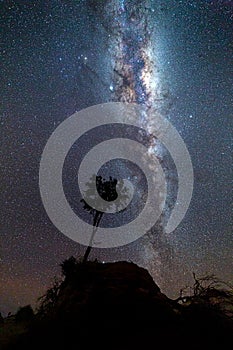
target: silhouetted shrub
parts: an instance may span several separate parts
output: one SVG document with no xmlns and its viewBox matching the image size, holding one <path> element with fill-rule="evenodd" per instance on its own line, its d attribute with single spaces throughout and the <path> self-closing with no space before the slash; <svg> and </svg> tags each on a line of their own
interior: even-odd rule
<svg viewBox="0 0 233 350">
<path fill-rule="evenodd" d="M 180 290 L 180 297 L 175 300 L 180 303 L 192 305 L 197 304 L 205 308 L 218 310 L 226 315 L 233 320 L 233 286 L 221 280 L 214 275 L 208 275 L 201 277 L 196 277 L 196 273 L 193 273 L 194 283 L 192 287 L 188 287 Z"/>
<path fill-rule="evenodd" d="M 24 322 L 26 323 L 31 322 L 34 317 L 34 313 L 32 308 L 31 305 L 27 305 L 23 307 L 20 307 L 15 316 L 16 323 L 17 322 Z"/>
<path fill-rule="evenodd" d="M 77 261 L 72 255 L 71 257 L 63 261 L 60 265 L 62 269 L 62 273 L 65 278 L 69 278 L 73 275 L 75 274 L 78 262 Z"/>
<path fill-rule="evenodd" d="M 57 300 L 58 296 L 60 290 L 61 282 L 56 279 L 55 280 L 53 286 L 47 290 L 45 294 L 39 298 L 38 299 L 39 303 L 40 301 L 40 305 L 38 309 L 38 315 L 43 317 L 46 314 L 53 308 Z"/>
</svg>

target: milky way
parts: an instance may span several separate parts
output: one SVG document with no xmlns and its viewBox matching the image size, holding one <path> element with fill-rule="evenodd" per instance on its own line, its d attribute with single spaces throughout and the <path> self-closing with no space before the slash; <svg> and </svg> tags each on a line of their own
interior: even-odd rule
<svg viewBox="0 0 233 350">
<path fill-rule="evenodd" d="M 156 155 L 163 165 L 163 170 L 165 171 L 169 193 L 164 210 L 163 215 L 159 222 L 144 239 L 144 243 L 139 254 L 148 267 L 152 260 L 151 269 L 158 280 L 163 270 L 164 260 L 161 255 L 161 251 L 166 251 L 166 261 L 165 265 L 167 265 L 172 255 L 171 249 L 163 233 L 163 229 L 165 222 L 165 212 L 167 219 L 171 212 L 170 210 L 173 204 L 176 192 L 177 181 L 174 167 L 167 154 L 158 141 L 153 135 L 154 128 L 157 128 L 154 124 L 154 115 L 161 112 L 162 108 L 168 104 L 168 93 L 163 85 L 157 61 L 156 52 L 157 44 L 154 40 L 154 24 L 153 17 L 155 10 L 151 1 L 109 1 L 105 7 L 104 21 L 108 31 L 110 33 L 109 48 L 111 55 L 112 80 L 110 86 L 112 93 L 112 100 L 119 102 L 136 103 L 145 107 L 144 111 L 140 116 L 140 126 L 146 130 L 149 141 L 147 145 L 149 155 Z M 166 113 L 169 109 L 165 109 Z M 136 190 L 140 191 L 140 187 Z"/>
</svg>

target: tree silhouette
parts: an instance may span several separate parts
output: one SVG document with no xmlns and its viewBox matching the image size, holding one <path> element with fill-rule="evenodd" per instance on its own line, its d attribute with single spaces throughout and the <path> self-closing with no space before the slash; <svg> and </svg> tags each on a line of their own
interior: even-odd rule
<svg viewBox="0 0 233 350">
<path fill-rule="evenodd" d="M 32 308 L 31 305 L 27 305 L 23 307 L 20 307 L 15 316 L 15 318 L 16 322 L 27 323 L 31 322 L 34 317 L 34 313 Z"/>
<path fill-rule="evenodd" d="M 221 308 L 221 310 L 225 312 L 225 314 L 233 320 L 233 286 L 229 283 L 223 281 L 212 274 L 201 277 L 197 277 L 193 271 L 193 275 L 194 281 L 193 286 L 184 288 L 180 290 L 180 296 L 174 301 L 176 302 L 186 304 L 194 304 L 205 305 L 210 307 Z"/>
<path fill-rule="evenodd" d="M 93 175 L 88 183 L 86 183 L 87 190 L 85 192 L 85 197 L 80 201 L 84 203 L 84 209 L 90 213 L 93 217 L 93 229 L 89 244 L 84 255 L 83 262 L 84 264 L 87 260 L 91 250 L 93 241 L 101 220 L 105 212 L 112 206 L 112 202 L 116 200 L 118 196 L 116 189 L 117 184 L 118 186 L 118 190 L 121 194 L 119 204 L 118 202 L 118 207 L 125 203 L 128 198 L 129 198 L 128 191 L 124 186 L 123 181 L 119 181 L 116 179 L 110 176 L 108 181 L 100 176 Z M 88 198 L 97 199 L 96 189 L 98 194 L 104 201 L 100 203 L 98 202 L 100 209 L 96 209 L 91 207 L 86 201 Z M 122 211 L 126 209 L 120 210 Z"/>
<path fill-rule="evenodd" d="M 65 260 L 60 264 L 62 271 L 62 275 L 69 279 L 74 273 L 76 269 L 77 265 L 77 263 L 76 259 L 72 256 L 71 257 Z"/>
<path fill-rule="evenodd" d="M 52 287 L 48 288 L 45 294 L 38 298 L 38 301 L 40 304 L 38 311 L 38 315 L 41 317 L 42 317 L 49 313 L 51 310 L 55 305 L 58 299 L 59 291 L 60 293 L 61 284 L 62 282 L 56 278 L 55 277 Z M 63 268 L 61 264 L 62 270 Z"/>
</svg>

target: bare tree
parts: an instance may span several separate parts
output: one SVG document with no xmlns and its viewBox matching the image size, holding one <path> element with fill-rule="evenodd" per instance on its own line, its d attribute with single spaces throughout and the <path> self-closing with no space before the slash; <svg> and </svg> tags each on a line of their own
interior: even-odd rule
<svg viewBox="0 0 233 350">
<path fill-rule="evenodd" d="M 225 282 L 218 278 L 214 275 L 208 275 L 201 277 L 197 277 L 195 273 L 193 273 L 193 277 L 194 281 L 193 286 L 184 288 L 180 290 L 180 296 L 174 301 L 180 303 L 204 303 L 207 305 L 213 305 L 219 308 L 229 317 L 233 319 L 233 286 L 230 284 Z"/>
</svg>

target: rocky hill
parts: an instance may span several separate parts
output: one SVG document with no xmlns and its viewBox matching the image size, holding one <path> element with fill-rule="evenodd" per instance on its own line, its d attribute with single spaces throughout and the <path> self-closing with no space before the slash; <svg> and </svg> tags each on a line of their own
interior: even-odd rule
<svg viewBox="0 0 233 350">
<path fill-rule="evenodd" d="M 63 281 L 54 285 L 42 300 L 40 310 L 28 326 L 27 331 L 16 339 L 7 349 L 41 349 L 45 348 L 56 349 L 106 349 L 110 350 L 149 349 L 168 349 L 172 348 L 187 349 L 225 349 L 229 343 L 233 344 L 233 329 L 232 320 L 223 313 L 219 308 L 203 301 L 185 303 L 181 305 L 176 301 L 171 300 L 163 294 L 153 280 L 148 271 L 132 263 L 124 262 L 108 263 L 88 262 L 84 264 L 78 263 L 71 259 L 62 264 L 63 273 L 65 277 Z"/>
</svg>

